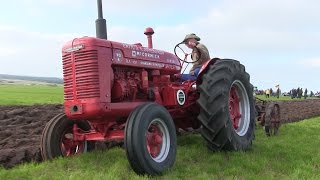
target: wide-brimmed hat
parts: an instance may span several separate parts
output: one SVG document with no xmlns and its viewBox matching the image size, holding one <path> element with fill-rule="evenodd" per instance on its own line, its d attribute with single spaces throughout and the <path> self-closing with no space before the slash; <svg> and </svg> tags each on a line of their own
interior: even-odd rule
<svg viewBox="0 0 320 180">
<path fill-rule="evenodd" d="M 200 41 L 200 36 L 199 38 L 196 34 L 192 33 L 191 34 L 187 34 L 182 42 L 187 42 L 188 39 L 194 39 L 198 41 Z"/>
</svg>

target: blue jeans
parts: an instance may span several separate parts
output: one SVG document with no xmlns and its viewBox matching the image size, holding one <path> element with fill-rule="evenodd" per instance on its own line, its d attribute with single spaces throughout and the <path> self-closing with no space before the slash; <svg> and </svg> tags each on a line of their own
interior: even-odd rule
<svg viewBox="0 0 320 180">
<path fill-rule="evenodd" d="M 196 80 L 198 73 L 199 75 L 200 68 L 196 68 L 194 71 L 194 74 L 181 74 L 181 79 L 184 81 L 189 80 L 193 80 L 191 81 Z"/>
</svg>

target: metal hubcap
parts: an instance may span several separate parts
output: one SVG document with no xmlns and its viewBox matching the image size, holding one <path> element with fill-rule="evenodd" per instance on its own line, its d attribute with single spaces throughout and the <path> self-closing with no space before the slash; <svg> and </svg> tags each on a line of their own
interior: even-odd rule
<svg viewBox="0 0 320 180">
<path fill-rule="evenodd" d="M 85 151 L 86 147 L 86 142 L 84 141 L 74 141 L 73 139 L 73 135 L 72 128 L 66 130 L 62 137 L 60 142 L 60 146 L 61 152 L 63 156 L 71 156 L 77 154 L 79 154 Z"/>
<path fill-rule="evenodd" d="M 246 134 L 249 127 L 250 121 L 250 104 L 248 95 L 246 90 L 244 86 L 240 81 L 237 80 L 233 82 L 229 92 L 229 109 L 230 117 L 233 128 L 235 131 L 239 136 L 243 136 Z"/>
<path fill-rule="evenodd" d="M 161 162 L 165 160 L 168 155 L 170 148 L 170 139 L 169 132 L 167 127 L 161 119 L 154 119 L 149 125 L 146 135 L 146 143 L 147 149 L 151 158 L 157 162 Z"/>
<path fill-rule="evenodd" d="M 232 87 L 230 91 L 229 100 L 229 108 L 231 119 L 231 120 L 233 124 L 234 129 L 238 129 L 239 127 L 239 123 L 241 116 L 239 108 L 239 100 L 236 89 L 235 87 Z"/>
</svg>

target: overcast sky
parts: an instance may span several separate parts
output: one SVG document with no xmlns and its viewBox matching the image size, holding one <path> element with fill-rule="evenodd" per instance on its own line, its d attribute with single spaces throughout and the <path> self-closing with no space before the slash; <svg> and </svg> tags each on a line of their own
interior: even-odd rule
<svg viewBox="0 0 320 180">
<path fill-rule="evenodd" d="M 140 42 L 147 46 L 147 40 L 143 33 L 145 28 L 150 26 L 155 30 L 154 39 L 154 48 L 171 52 L 176 44 L 182 41 L 185 35 L 189 33 L 195 33 L 201 38 L 201 42 L 208 47 L 211 57 L 228 58 L 237 59 L 246 66 L 246 70 L 251 76 L 251 82 L 260 89 L 274 88 L 278 83 L 283 92 L 298 87 L 320 92 L 320 0 L 206 0 L 202 1 L 174 0 L 164 0 L 158 1 L 136 0 L 132 1 L 124 0 L 103 0 L 103 6 L 104 16 L 107 21 L 109 40 L 130 43 Z M 11 0 L 1 2 L 0 11 L 0 74 L 24 75 L 52 77 L 62 77 L 61 50 L 63 43 L 76 37 L 89 36 L 95 36 L 95 26 L 94 22 L 97 17 L 96 0 Z"/>
</svg>

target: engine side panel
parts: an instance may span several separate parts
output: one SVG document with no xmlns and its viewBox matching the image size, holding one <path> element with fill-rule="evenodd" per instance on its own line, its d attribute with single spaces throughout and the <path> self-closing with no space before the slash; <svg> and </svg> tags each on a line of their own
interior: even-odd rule
<svg viewBox="0 0 320 180">
<path fill-rule="evenodd" d="M 175 74 L 179 73 L 181 69 L 181 65 L 179 60 L 177 59 L 175 55 L 162 51 L 148 48 L 137 45 L 133 45 L 122 43 L 112 42 L 113 50 L 113 64 L 128 66 L 144 68 L 151 69 L 159 69 L 162 74 Z"/>
</svg>

